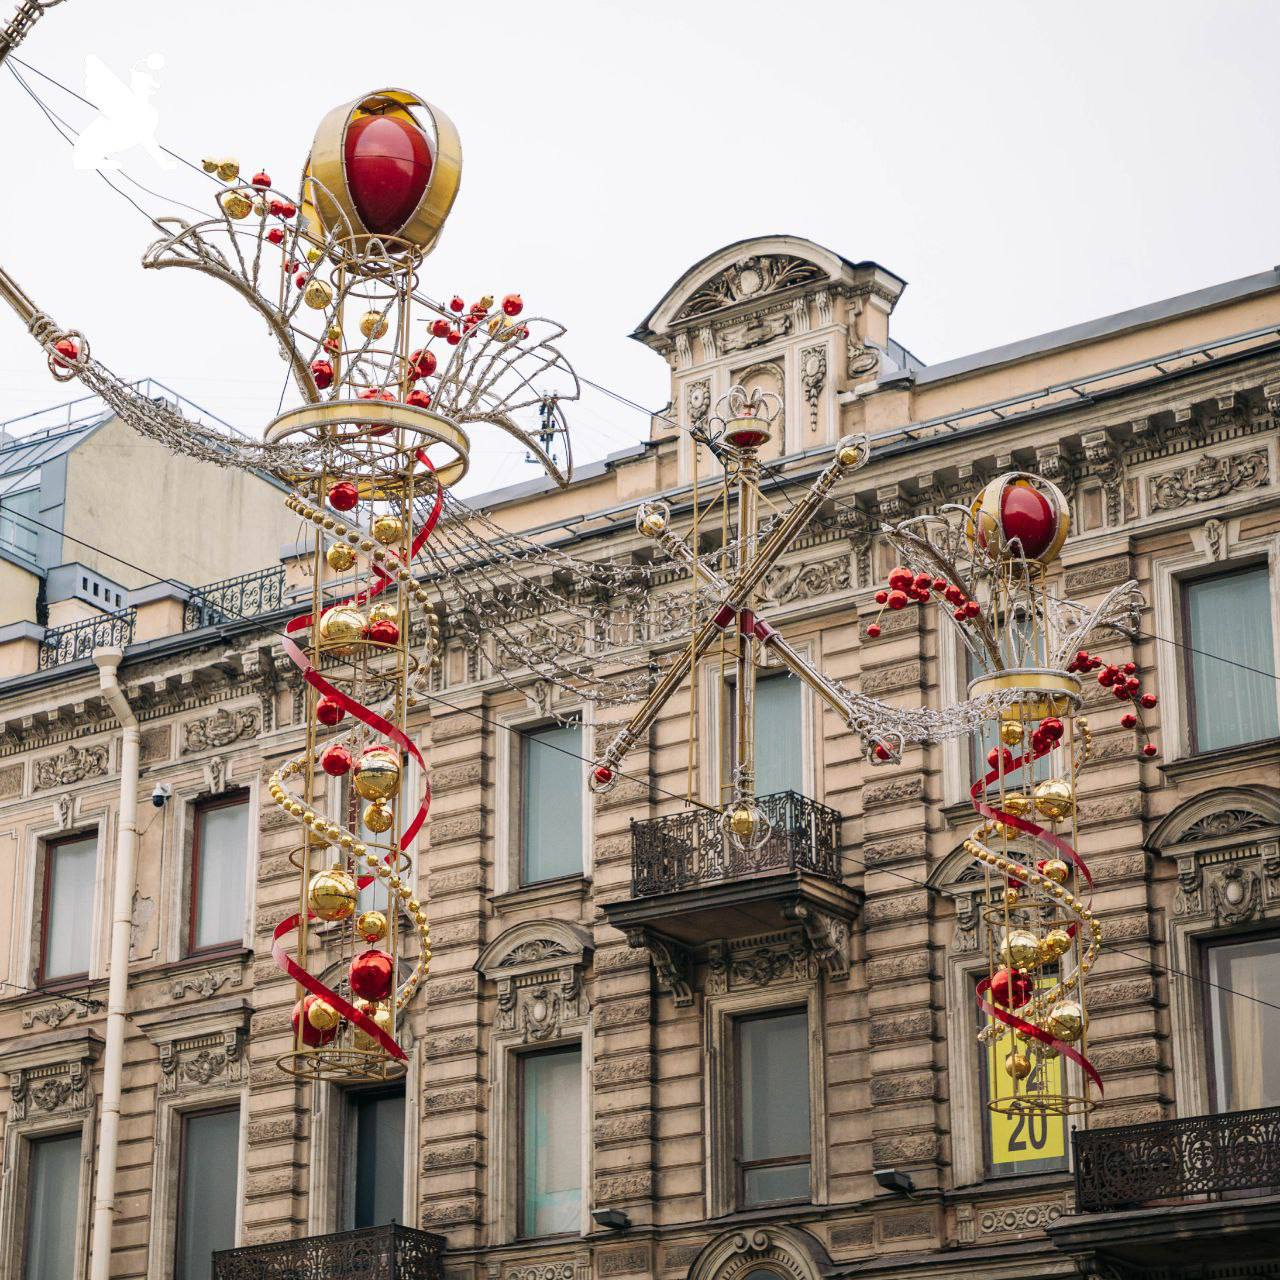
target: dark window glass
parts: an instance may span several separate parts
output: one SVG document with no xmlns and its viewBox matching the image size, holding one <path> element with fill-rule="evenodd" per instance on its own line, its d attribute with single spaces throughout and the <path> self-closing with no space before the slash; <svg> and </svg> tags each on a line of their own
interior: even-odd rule
<svg viewBox="0 0 1280 1280">
<path fill-rule="evenodd" d="M 521 883 L 529 884 L 583 872 L 582 808 L 583 763 L 582 730 L 580 723 L 536 729 L 521 734 L 520 789 Z"/>
<path fill-rule="evenodd" d="M 241 942 L 244 934 L 244 902 L 248 829 L 248 802 L 242 798 L 201 804 L 196 808 L 191 878 L 192 888 L 190 948 L 196 950 Z"/>
<path fill-rule="evenodd" d="M 582 1163 L 582 1060 L 580 1048 L 575 1047 L 525 1055 L 519 1059 L 520 1160 L 521 1172 L 519 1216 L 521 1236 L 530 1237 L 581 1232 Z"/>
<path fill-rule="evenodd" d="M 1185 627 L 1188 645 L 1189 701 L 1194 750 L 1204 752 L 1279 736 L 1269 577 L 1265 567 L 1192 581 L 1184 585 Z"/>
<path fill-rule="evenodd" d="M 801 1010 L 740 1019 L 736 1026 L 738 1081 L 737 1128 L 740 1202 L 743 1208 L 779 1202 L 807 1201 L 810 1196 L 811 1127 L 807 1013 Z"/>
<path fill-rule="evenodd" d="M 50 843 L 46 849 L 45 882 L 42 918 L 41 981 L 47 981 L 87 974 L 90 966 L 90 941 L 93 923 L 94 887 L 97 839 L 96 834 L 90 834 Z"/>
<path fill-rule="evenodd" d="M 211 1280 L 213 1251 L 234 1248 L 240 1113 L 237 1109 L 187 1115 L 183 1117 L 174 1280 Z"/>
<path fill-rule="evenodd" d="M 1221 1112 L 1280 1106 L 1280 1012 L 1273 1007 L 1280 986 L 1280 937 L 1213 945 L 1208 950 L 1208 978 L 1214 985 L 1205 992 L 1210 1005 L 1211 1041 L 1215 1109 Z"/>
<path fill-rule="evenodd" d="M 28 1183 L 24 1280 L 53 1280 L 57 1277 L 72 1277 L 75 1273 L 75 1257 L 81 1142 L 81 1135 L 77 1132 L 36 1140 L 31 1143 Z"/>
<path fill-rule="evenodd" d="M 404 1187 L 405 1097 L 402 1085 L 394 1090 L 354 1093 L 350 1100 L 353 1125 L 351 1163 L 348 1173 L 348 1185 L 351 1189 L 347 1227 L 354 1228 L 382 1225 L 395 1221 L 404 1222 Z"/>
</svg>

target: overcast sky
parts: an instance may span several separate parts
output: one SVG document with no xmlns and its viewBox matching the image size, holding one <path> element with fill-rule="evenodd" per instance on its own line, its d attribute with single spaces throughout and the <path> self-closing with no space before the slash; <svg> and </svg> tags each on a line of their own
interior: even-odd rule
<svg viewBox="0 0 1280 1280">
<path fill-rule="evenodd" d="M 667 402 L 667 366 L 626 335 L 689 264 L 730 241 L 760 233 L 799 233 L 854 259 L 875 259 L 910 282 L 891 323 L 894 335 L 929 363 L 1271 267 L 1280 260 L 1276 55 L 1280 8 L 1273 0 L 1031 3 L 608 0 L 437 4 L 391 0 L 287 6 L 237 0 L 179 5 L 151 0 L 68 0 L 42 18 L 18 56 L 83 93 L 86 55 L 95 53 L 122 77 L 149 55 L 162 54 L 159 140 L 196 160 L 206 153 L 237 155 L 246 174 L 265 166 L 280 185 L 299 170 L 317 121 L 328 108 L 379 86 L 408 86 L 444 108 L 459 126 L 466 158 L 461 194 L 424 280 L 434 294 L 522 291 L 531 311 L 561 318 L 571 329 L 565 348 L 580 372 L 656 409 Z M 283 371 L 263 324 L 229 291 L 191 274 L 140 270 L 151 227 L 93 174 L 75 171 L 67 148 L 7 72 L 0 74 L 7 162 L 0 211 L 0 259 L 46 311 L 91 335 L 95 354 L 125 377 L 153 376 L 244 429 L 257 432 L 274 413 Z M 15 317 L 0 313 L 0 420 L 66 400 Z M 645 416 L 597 396 L 571 412 L 579 456 L 599 455 L 644 438 Z M 137 182 L 204 204 L 209 191 L 193 173 L 160 171 L 141 150 L 120 157 Z M 481 445 L 477 482 L 506 483 L 534 475 L 513 445 Z M 82 127 L 93 114 L 36 80 L 48 104 Z"/>
</svg>

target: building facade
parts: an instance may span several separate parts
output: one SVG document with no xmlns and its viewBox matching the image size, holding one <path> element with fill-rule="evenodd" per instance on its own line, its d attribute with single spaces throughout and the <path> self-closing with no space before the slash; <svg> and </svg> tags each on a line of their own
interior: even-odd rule
<svg viewBox="0 0 1280 1280">
<path fill-rule="evenodd" d="M 888 616 L 874 641 L 864 631 L 890 560 L 877 524 L 966 499 L 1002 469 L 1036 470 L 1067 493 L 1074 525 L 1053 584 L 1086 602 L 1135 577 L 1148 600 L 1139 637 L 1099 649 L 1108 662 L 1133 662 L 1161 701 L 1152 719 L 1159 756 L 1146 760 L 1105 688 L 1086 693 L 1096 749 L 1080 797 L 1081 851 L 1093 868 L 1106 948 L 1092 987 L 1090 1046 L 1107 1094 L 1080 1134 L 1062 1119 L 1003 1120 L 984 1107 L 993 1058 L 976 1040 L 984 886 L 960 845 L 972 825 L 968 744 L 912 748 L 895 768 L 870 768 L 841 722 L 784 673 L 761 673 L 759 785 L 787 847 L 766 875 L 716 870 L 689 800 L 717 804 L 727 701 L 718 666 L 699 670 L 693 742 L 687 698 L 675 698 L 607 797 L 589 795 L 588 762 L 629 712 L 579 701 L 530 673 L 493 669 L 498 656 L 444 614 L 445 662 L 415 729 L 430 769 L 433 807 L 412 859 L 432 930 L 432 973 L 410 1022 L 410 1068 L 402 1088 L 360 1092 L 283 1075 L 295 988 L 271 961 L 271 930 L 297 903 L 288 821 L 265 797 L 265 779 L 302 741 L 303 687 L 278 643 L 291 595 L 310 589 L 292 558 L 205 590 L 140 585 L 118 678 L 140 727 L 141 815 L 110 1275 L 170 1280 L 209 1276 L 209 1251 L 235 1246 L 222 1275 L 363 1275 L 350 1231 L 404 1222 L 405 1274 L 468 1280 L 984 1277 L 1280 1275 L 1275 1141 L 1280 1128 L 1280 942 L 1280 431 L 1280 275 L 1274 271 L 944 364 L 926 367 L 889 334 L 902 279 L 791 236 L 728 245 L 684 273 L 634 334 L 670 364 L 672 398 L 644 443 L 582 471 L 568 492 L 535 482 L 482 500 L 493 520 L 593 559 L 645 556 L 633 519 L 639 501 L 662 494 L 682 532 L 715 461 L 690 438 L 733 383 L 778 394 L 784 411 L 766 489 L 783 508 L 852 430 L 873 435 L 873 462 L 847 479 L 764 585 L 770 618 L 815 664 L 864 692 L 907 706 L 962 698 L 969 676 L 956 638 L 923 609 Z M 0 881 L 12 885 L 0 1004 L 1 1280 L 88 1275 L 111 904 L 121 788 L 121 731 L 91 658 L 15 659 L 0 687 Z M 641 668 L 675 647 L 656 634 L 623 660 Z"/>
</svg>

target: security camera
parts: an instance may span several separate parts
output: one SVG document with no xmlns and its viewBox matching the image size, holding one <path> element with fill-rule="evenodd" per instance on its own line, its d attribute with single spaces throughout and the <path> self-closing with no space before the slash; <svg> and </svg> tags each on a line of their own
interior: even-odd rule
<svg viewBox="0 0 1280 1280">
<path fill-rule="evenodd" d="M 908 1173 L 891 1168 L 873 1170 L 873 1178 L 881 1188 L 911 1196 L 915 1190 L 914 1181 Z"/>
<path fill-rule="evenodd" d="M 154 807 L 161 808 L 165 805 L 172 795 L 172 790 L 170 784 L 166 783 L 158 783 L 154 788 L 151 797 L 151 801 Z"/>
</svg>

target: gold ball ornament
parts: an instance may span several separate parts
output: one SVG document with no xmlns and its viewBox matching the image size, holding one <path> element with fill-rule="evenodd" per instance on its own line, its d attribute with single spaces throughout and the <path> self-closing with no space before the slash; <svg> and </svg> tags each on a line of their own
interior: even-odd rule
<svg viewBox="0 0 1280 1280">
<path fill-rule="evenodd" d="M 1027 969 L 1039 965 L 1040 950 L 1039 939 L 1035 934 L 1027 930 L 1015 929 L 1008 932 L 1002 941 L 1000 947 L 1000 957 L 1006 965 L 1019 969 Z"/>
<path fill-rule="evenodd" d="M 1006 909 L 1011 910 L 1016 909 L 1020 904 L 1020 899 L 1018 889 L 1011 887 L 1007 887 L 1004 893 L 1004 902 Z"/>
<path fill-rule="evenodd" d="M 319 920 L 330 921 L 344 919 L 352 915 L 356 907 L 357 888 L 353 877 L 341 866 L 335 866 L 315 873 L 312 877 L 308 889 L 308 908 Z"/>
<path fill-rule="evenodd" d="M 393 816 L 390 809 L 383 803 L 374 801 L 368 804 L 363 811 L 362 820 L 364 827 L 375 834 L 382 834 L 389 830 L 393 824 Z"/>
<path fill-rule="evenodd" d="M 224 193 L 220 198 L 220 204 L 227 217 L 234 220 L 241 220 L 248 216 L 252 209 L 252 200 L 240 191 L 230 191 Z"/>
<path fill-rule="evenodd" d="M 366 339 L 380 339 L 388 332 L 388 323 L 384 314 L 376 311 L 369 311 L 362 316 L 359 327 L 362 334 Z"/>
<path fill-rule="evenodd" d="M 746 839 L 752 837 L 756 831 L 757 823 L 756 815 L 752 809 L 744 806 L 736 809 L 731 813 L 729 825 L 732 834 L 742 839 Z"/>
<path fill-rule="evenodd" d="M 386 747 L 374 746 L 362 752 L 353 770 L 353 786 L 359 796 L 365 800 L 376 801 L 386 800 L 395 795 L 399 788 L 401 773 L 400 760 L 393 751 Z"/>
<path fill-rule="evenodd" d="M 326 553 L 326 559 L 329 567 L 338 572 L 344 572 L 350 569 L 356 562 L 356 555 L 349 545 L 342 543 L 335 543 L 329 547 Z"/>
<path fill-rule="evenodd" d="M 364 1005 L 360 1008 L 386 1035 L 391 1035 L 393 1030 L 393 1018 L 389 1002 L 381 1002 L 374 1006 Z M 368 1051 L 378 1051 L 383 1047 L 369 1035 L 357 1026 L 354 1035 L 354 1044 L 356 1048 Z"/>
<path fill-rule="evenodd" d="M 308 264 L 314 264 L 320 260 L 323 256 L 323 251 L 315 247 L 307 249 L 305 256 Z"/>
<path fill-rule="evenodd" d="M 389 603 L 376 603 L 370 608 L 368 616 L 370 624 L 380 621 L 390 621 L 399 623 L 399 607 Z"/>
<path fill-rule="evenodd" d="M 1016 720 L 1006 720 L 1001 723 L 999 734 L 1002 743 L 1008 746 L 1014 746 L 1019 744 L 1023 741 L 1024 731 L 1022 723 Z"/>
<path fill-rule="evenodd" d="M 389 513 L 384 513 L 375 518 L 371 527 L 371 531 L 375 540 L 383 545 L 390 545 L 400 540 L 403 534 L 403 524 L 399 517 Z"/>
<path fill-rule="evenodd" d="M 863 451 L 853 443 L 844 443 L 837 447 L 836 460 L 842 468 L 850 468 L 860 464 L 863 457 Z"/>
<path fill-rule="evenodd" d="M 1054 963 L 1069 951 L 1071 946 L 1071 937 L 1064 928 L 1054 928 L 1048 932 L 1040 942 L 1040 955 L 1042 963 L 1049 964 Z"/>
<path fill-rule="evenodd" d="M 1086 1026 L 1085 1012 L 1076 1001 L 1063 1001 L 1051 1008 L 1045 1027 L 1057 1040 L 1068 1042 L 1072 1042 L 1080 1038 Z"/>
<path fill-rule="evenodd" d="M 303 299 L 308 307 L 318 310 L 325 310 L 330 306 L 333 296 L 333 290 L 327 282 L 314 278 L 307 283 L 304 290 Z"/>
<path fill-rule="evenodd" d="M 239 176 L 240 170 L 239 162 L 233 158 L 222 158 L 216 162 L 216 175 L 221 181 L 228 182 L 234 181 Z"/>
<path fill-rule="evenodd" d="M 1038 784 L 1033 791 L 1035 807 L 1038 812 L 1054 821 L 1058 821 L 1070 815 L 1074 808 L 1074 798 L 1071 785 L 1063 779 L 1049 779 Z"/>
<path fill-rule="evenodd" d="M 1006 1057 L 1004 1063 L 1005 1070 L 1010 1077 L 1019 1080 L 1024 1079 L 1030 1074 L 1032 1067 L 1029 1057 L 1025 1054 L 1018 1052 L 1011 1052 Z"/>
<path fill-rule="evenodd" d="M 1050 880 L 1058 884 L 1064 884 L 1070 876 L 1070 868 L 1064 860 L 1056 858 L 1046 861 L 1040 869 L 1042 874 Z"/>
<path fill-rule="evenodd" d="M 324 648 L 337 656 L 349 656 L 357 651 L 362 640 L 366 624 L 365 615 L 358 610 L 345 605 L 336 605 L 322 613 L 318 630 L 320 639 Z"/>
<path fill-rule="evenodd" d="M 341 1021 L 341 1016 L 335 1008 L 322 998 L 318 997 L 307 1005 L 307 1019 L 311 1026 L 318 1031 L 325 1032 L 335 1029 Z"/>
<path fill-rule="evenodd" d="M 386 916 L 380 911 L 372 910 L 361 913 L 356 922 L 356 932 L 364 941 L 372 943 L 380 941 L 387 935 L 388 927 Z"/>
<path fill-rule="evenodd" d="M 662 512 L 650 509 L 641 518 L 639 527 L 644 536 L 655 537 L 661 535 L 667 529 L 667 520 Z"/>
</svg>

